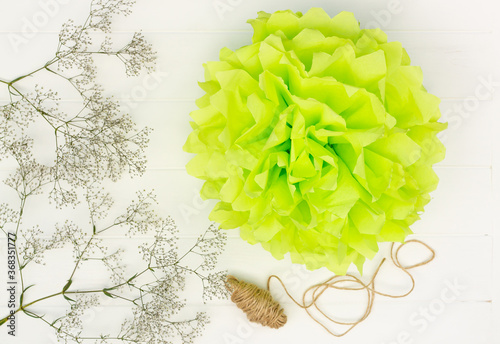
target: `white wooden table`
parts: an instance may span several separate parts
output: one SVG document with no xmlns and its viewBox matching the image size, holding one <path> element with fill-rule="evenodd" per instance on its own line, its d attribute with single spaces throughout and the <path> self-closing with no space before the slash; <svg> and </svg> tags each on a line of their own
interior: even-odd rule
<svg viewBox="0 0 500 344">
<path fill-rule="evenodd" d="M 247 20 L 261 10 L 269 12 L 287 8 L 304 12 L 311 6 L 323 7 L 331 16 L 343 10 L 353 11 L 362 25 L 379 26 L 386 31 L 390 40 L 401 41 L 415 64 L 423 67 L 425 88 L 442 98 L 443 119 L 449 121 L 449 129 L 445 132 L 446 160 L 435 167 L 441 181 L 421 221 L 413 226 L 415 237 L 431 245 L 437 252 L 436 261 L 415 271 L 416 289 L 409 297 L 402 299 L 376 298 L 373 313 L 364 323 L 342 339 L 334 339 L 308 318 L 305 312 L 281 296 L 289 321 L 283 329 L 275 330 L 249 325 L 241 311 L 228 301 L 214 301 L 207 304 L 190 304 L 188 308 L 206 310 L 213 319 L 199 343 L 300 343 L 323 342 L 393 344 L 426 343 L 483 344 L 500 343 L 500 221 L 500 136 L 496 132 L 500 127 L 500 26 L 498 20 L 499 2 L 492 0 L 419 0 L 340 0 L 336 1 L 260 0 L 146 0 L 138 2 L 131 16 L 118 19 L 114 25 L 116 37 L 141 29 L 158 52 L 158 70 L 153 80 L 147 77 L 123 79 L 119 68 L 99 69 L 103 82 L 130 110 L 138 124 L 155 128 L 148 151 L 149 165 L 146 175 L 133 181 L 138 188 L 155 188 L 162 213 L 171 215 L 179 226 L 183 240 L 190 241 L 209 225 L 208 216 L 213 203 L 199 203 L 196 195 L 201 183 L 188 175 L 183 168 L 190 157 L 181 150 L 190 129 L 188 113 L 196 108 L 194 100 L 203 94 L 196 84 L 203 79 L 202 62 L 218 59 L 218 51 L 225 46 L 234 49 L 250 43 L 252 32 Z M 50 58 L 60 26 L 68 18 L 83 19 L 88 1 L 59 1 L 56 7 L 43 7 L 48 1 L 27 0 L 15 2 L 4 1 L 0 6 L 0 77 L 13 77 L 29 70 Z M 237 231 L 228 231 L 229 239 L 219 267 L 264 287 L 268 274 L 281 275 L 296 296 L 310 284 L 331 276 L 327 270 L 310 273 L 286 260 L 278 262 L 259 246 L 251 246 L 239 238 Z M 0 344 L 53 343 L 48 330 L 24 317 L 20 320 L 18 338 L 9 337 L 0 327 Z M 380 276 L 379 286 L 403 290 L 407 285 L 403 275 L 395 271 L 388 271 Z M 329 302 L 334 309 L 360 309 L 363 295 L 343 295 Z M 24 41 L 12 41 L 13 34 L 21 35 L 27 22 L 33 23 L 41 12 L 49 13 L 50 21 L 36 25 L 36 31 Z M 367 276 L 373 271 L 374 264 L 367 264 Z M 9 166 L 1 166 L 2 176 L 9 170 Z M 5 307 L 4 297 L 0 293 L 0 307 Z M 123 238 L 123 246 L 135 244 Z"/>
</svg>

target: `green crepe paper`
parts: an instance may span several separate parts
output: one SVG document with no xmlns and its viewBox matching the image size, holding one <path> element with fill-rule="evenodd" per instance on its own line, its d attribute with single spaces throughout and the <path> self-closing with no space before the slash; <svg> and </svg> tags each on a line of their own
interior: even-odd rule
<svg viewBox="0 0 500 344">
<path fill-rule="evenodd" d="M 253 44 L 234 50 L 222 48 L 219 61 L 204 64 L 206 81 L 199 84 L 206 94 L 197 101 L 199 109 L 191 113 L 193 130 L 183 149 L 196 155 L 187 165 L 188 173 L 205 181 L 201 194 L 202 198 L 219 200 L 209 217 L 226 229 L 240 227 L 241 237 L 252 244 L 259 243 L 277 259 L 282 259 L 288 251 L 293 262 L 304 264 L 310 270 L 326 267 L 337 274 L 344 274 L 353 262 L 361 273 L 364 260 L 373 258 L 378 250 L 378 242 L 402 242 L 430 199 L 429 192 L 436 188 L 438 179 L 431 166 L 444 158 L 445 148 L 435 135 L 447 126 L 436 121 L 440 118 L 439 99 L 425 91 L 421 68 L 410 65 L 410 59 L 400 42 L 387 42 L 387 35 L 379 29 L 362 29 L 352 13 L 343 12 L 332 18 L 321 8 L 313 8 L 304 15 L 290 11 L 279 11 L 272 14 L 260 12 L 258 18 L 248 21 L 254 28 Z"/>
</svg>

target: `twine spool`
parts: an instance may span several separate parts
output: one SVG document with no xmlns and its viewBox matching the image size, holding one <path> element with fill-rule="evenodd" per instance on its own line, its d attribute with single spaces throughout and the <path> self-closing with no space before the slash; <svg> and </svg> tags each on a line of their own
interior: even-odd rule
<svg viewBox="0 0 500 344">
<path fill-rule="evenodd" d="M 239 280 L 236 277 L 229 275 L 226 281 L 226 287 L 231 293 L 231 300 L 241 309 L 246 313 L 249 320 L 275 329 L 282 327 L 286 323 L 287 319 L 283 309 L 278 302 L 274 300 L 269 291 L 260 288 L 253 284 Z"/>
<path fill-rule="evenodd" d="M 290 299 L 300 307 L 306 310 L 307 314 L 333 336 L 338 337 L 344 336 L 368 317 L 372 310 L 375 294 L 392 298 L 401 298 L 410 294 L 415 289 L 415 280 L 409 270 L 430 263 L 435 257 L 435 252 L 431 247 L 419 240 L 409 240 L 395 248 L 394 242 L 391 247 L 391 260 L 394 265 L 410 277 L 412 286 L 406 293 L 395 295 L 381 292 L 375 289 L 375 280 L 386 259 L 382 260 L 369 282 L 365 283 L 355 276 L 351 274 L 334 276 L 323 282 L 310 287 L 302 294 L 302 302 L 298 302 L 291 296 L 282 280 L 276 275 L 269 276 L 267 284 L 267 290 L 262 289 L 255 285 L 238 279 L 230 274 L 226 281 L 226 288 L 231 292 L 231 299 L 247 316 L 250 321 L 276 329 L 282 327 L 286 323 L 287 319 L 283 309 L 278 302 L 274 300 L 270 292 L 270 283 L 273 278 L 277 279 Z M 367 302 L 364 313 L 355 321 L 349 322 L 336 320 L 324 313 L 317 303 L 322 294 L 329 289 L 358 291 L 365 290 L 367 294 Z M 399 255 L 401 248 L 410 243 L 420 244 L 429 250 L 431 256 L 423 261 L 412 265 L 404 266 L 399 260 Z M 327 326 L 328 322 L 336 324 L 350 326 L 344 332 L 336 333 Z M 327 320 L 321 320 L 309 311 L 312 306 Z M 344 286 L 346 282 L 352 285 Z M 352 286 L 353 282 L 357 286 Z M 305 301 L 310 298 L 310 302 Z"/>
</svg>

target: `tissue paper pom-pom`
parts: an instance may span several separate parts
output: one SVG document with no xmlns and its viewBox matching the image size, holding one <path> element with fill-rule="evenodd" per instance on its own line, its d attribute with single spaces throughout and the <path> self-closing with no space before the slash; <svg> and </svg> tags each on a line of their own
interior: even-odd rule
<svg viewBox="0 0 500 344">
<path fill-rule="evenodd" d="M 344 274 L 353 262 L 361 272 L 365 258 L 372 259 L 378 250 L 378 241 L 403 241 L 410 232 L 409 226 L 417 220 L 439 181 L 431 166 L 444 158 L 445 148 L 435 135 L 447 126 L 436 121 L 440 118 L 439 99 L 428 93 L 422 85 L 422 72 L 419 67 L 411 66 L 409 57 L 400 42 L 387 42 L 387 35 L 379 29 L 362 30 L 352 13 L 343 12 L 332 18 L 320 8 L 313 8 L 304 15 L 290 11 L 279 11 L 272 14 L 260 12 L 258 18 L 249 21 L 254 29 L 253 44 L 232 51 L 224 47 L 220 53 L 220 61 L 205 63 L 205 81 L 199 84 L 206 94 L 196 102 L 199 108 L 191 113 L 193 130 L 184 147 L 186 151 L 197 154 L 187 165 L 188 173 L 205 181 L 201 194 L 203 199 L 219 199 L 209 218 L 227 229 L 240 227 L 240 236 L 251 243 L 259 243 L 277 259 L 282 259 L 288 251 L 293 262 L 304 264 L 309 270 L 325 267 L 338 274 Z"/>
</svg>

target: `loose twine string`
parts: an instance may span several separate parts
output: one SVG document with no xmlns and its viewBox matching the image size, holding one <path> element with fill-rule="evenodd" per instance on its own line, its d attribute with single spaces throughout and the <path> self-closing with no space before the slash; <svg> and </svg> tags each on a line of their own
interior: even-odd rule
<svg viewBox="0 0 500 344">
<path fill-rule="evenodd" d="M 310 286 L 303 294 L 301 303 L 291 296 L 283 281 L 277 275 L 271 275 L 267 282 L 267 290 L 262 289 L 253 284 L 240 280 L 233 276 L 229 275 L 226 280 L 226 287 L 231 294 L 231 300 L 246 313 L 249 320 L 276 329 L 285 325 L 287 318 L 282 307 L 272 296 L 270 292 L 270 283 L 273 278 L 278 280 L 289 298 L 298 306 L 306 310 L 307 314 L 333 336 L 338 337 L 344 336 L 368 317 L 372 310 L 375 294 L 392 298 L 400 298 L 408 296 L 415 289 L 415 280 L 409 270 L 430 263 L 435 257 L 435 251 L 427 244 L 419 240 L 408 240 L 395 248 L 394 242 L 391 246 L 390 255 L 392 263 L 410 277 L 412 286 L 405 294 L 390 294 L 381 292 L 375 289 L 375 280 L 386 259 L 384 258 L 378 266 L 369 282 L 365 283 L 355 276 L 350 274 L 344 275 L 336 275 L 321 283 Z M 366 290 L 367 296 L 367 302 L 364 313 L 354 322 L 336 320 L 324 313 L 317 303 L 320 297 L 330 288 L 332 289 L 354 291 Z M 411 243 L 420 244 L 429 250 L 431 256 L 424 261 L 411 265 L 404 266 L 399 260 L 399 251 L 405 246 Z M 333 332 L 324 321 L 336 324 L 350 326 L 345 332 L 337 333 Z M 310 312 L 312 306 L 327 320 L 322 320 Z M 342 286 L 347 281 L 355 284 L 358 286 Z M 306 302 L 307 296 L 312 293 L 312 298 L 310 302 Z"/>
</svg>

